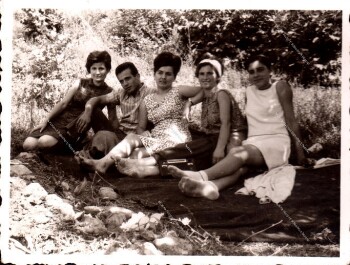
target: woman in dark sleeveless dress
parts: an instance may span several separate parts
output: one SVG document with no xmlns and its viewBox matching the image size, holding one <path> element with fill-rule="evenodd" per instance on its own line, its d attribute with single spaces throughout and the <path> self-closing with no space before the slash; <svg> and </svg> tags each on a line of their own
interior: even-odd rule
<svg viewBox="0 0 350 265">
<path fill-rule="evenodd" d="M 111 57 L 109 53 L 105 51 L 94 51 L 89 54 L 85 66 L 91 78 L 83 78 L 75 82 L 61 101 L 55 105 L 45 120 L 33 129 L 23 143 L 23 148 L 25 151 L 42 150 L 49 149 L 53 147 L 63 146 L 72 150 L 84 137 L 88 128 L 84 131 L 80 131 L 76 125 L 76 121 L 83 112 L 86 103 L 90 98 L 106 94 L 113 90 L 105 83 L 105 79 L 111 68 Z M 107 120 L 101 111 L 104 106 L 96 112 L 99 117 L 99 125 Z M 110 120 L 116 118 L 115 109 L 108 107 L 108 115 Z M 94 125 L 92 125 L 95 131 Z"/>
</svg>

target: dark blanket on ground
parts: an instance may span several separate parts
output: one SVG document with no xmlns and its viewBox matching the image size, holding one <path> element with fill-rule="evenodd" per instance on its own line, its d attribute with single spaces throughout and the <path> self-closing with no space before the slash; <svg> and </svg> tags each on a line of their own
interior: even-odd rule
<svg viewBox="0 0 350 265">
<path fill-rule="evenodd" d="M 104 176 L 106 180 L 114 185 L 118 193 L 127 198 L 137 201 L 146 207 L 159 211 L 165 211 L 175 218 L 189 217 L 192 221 L 191 226 L 199 225 L 208 232 L 214 233 L 223 240 L 240 242 L 244 240 L 252 242 L 284 242 L 305 243 L 309 242 L 328 243 L 339 243 L 340 215 L 340 164 L 317 169 L 298 169 L 292 194 L 284 203 L 278 205 L 274 203 L 264 204 L 259 204 L 259 200 L 254 196 L 234 195 L 235 191 L 243 187 L 243 179 L 227 190 L 222 191 L 218 200 L 212 201 L 205 199 L 187 197 L 180 192 L 177 186 L 179 180 L 171 178 L 143 179 L 136 179 L 124 177 Z M 319 237 L 326 227 L 331 233 L 322 233 L 323 237 Z M 276 223 L 279 223 L 269 229 L 265 229 Z"/>
</svg>

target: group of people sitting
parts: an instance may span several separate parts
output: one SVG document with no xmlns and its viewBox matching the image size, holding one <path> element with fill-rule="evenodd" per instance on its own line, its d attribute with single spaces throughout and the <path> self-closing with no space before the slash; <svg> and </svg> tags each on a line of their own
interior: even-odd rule
<svg viewBox="0 0 350 265">
<path fill-rule="evenodd" d="M 111 68 L 111 55 L 105 51 L 94 51 L 87 56 L 86 67 L 91 78 L 81 78 L 68 91 L 66 95 L 52 110 L 44 121 L 32 130 L 23 143 L 23 147 L 25 151 L 70 149 L 75 151 L 75 157 L 79 164 L 91 170 L 104 173 L 111 167 L 128 176 L 141 178 L 160 175 L 160 163 L 169 159 L 190 158 L 204 163 L 198 163 L 195 171 L 181 169 L 170 164 L 166 169 L 172 176 L 180 178 L 179 187 L 184 194 L 194 197 L 204 197 L 215 201 L 219 196 L 219 191 L 230 186 L 251 167 L 263 167 L 269 170 L 287 164 L 293 145 L 298 165 L 306 162 L 304 151 L 299 143 L 301 139 L 298 125 L 293 108 L 293 94 L 290 85 L 285 81 L 271 82 L 271 62 L 265 55 L 258 55 L 249 59 L 246 64 L 251 86 L 246 89 L 246 107 L 243 115 L 233 95 L 234 91 L 220 87 L 220 80 L 224 73 L 224 67 L 221 60 L 209 53 L 204 54 L 196 64 L 195 75 L 198 79 L 200 86 L 173 86 L 182 64 L 180 57 L 170 52 L 163 52 L 157 55 L 153 63 L 156 88 L 148 88 L 141 80 L 139 72 L 133 63 L 125 62 L 116 67 L 115 74 L 123 89 L 114 90 L 105 83 L 105 79 Z M 191 106 L 202 102 L 201 119 L 201 132 L 191 133 L 189 125 Z M 86 136 L 91 127 L 94 132 L 93 139 L 86 143 Z M 121 117 L 117 116 L 116 105 L 120 106 Z M 108 119 L 101 110 L 105 107 L 108 111 Z"/>
</svg>

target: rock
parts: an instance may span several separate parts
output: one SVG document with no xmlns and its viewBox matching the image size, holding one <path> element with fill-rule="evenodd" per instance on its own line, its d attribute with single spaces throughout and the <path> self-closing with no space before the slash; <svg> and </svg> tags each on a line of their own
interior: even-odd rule
<svg viewBox="0 0 350 265">
<path fill-rule="evenodd" d="M 128 221 L 123 223 L 120 227 L 122 229 L 126 231 L 132 230 L 139 231 L 145 229 L 145 223 L 148 224 L 146 223 L 150 220 L 149 219 L 144 213 L 140 212 L 138 213 L 133 213 L 131 217 Z M 143 226 L 140 225 L 140 221 L 143 225 Z"/>
<path fill-rule="evenodd" d="M 11 189 L 21 191 L 25 190 L 24 189 L 27 185 L 27 184 L 22 178 L 18 177 L 12 177 L 11 179 L 10 177 Z"/>
<path fill-rule="evenodd" d="M 102 199 L 111 200 L 115 200 L 117 198 L 117 194 L 112 188 L 108 187 L 101 187 L 99 191 L 100 196 Z"/>
<path fill-rule="evenodd" d="M 78 222 L 75 227 L 80 232 L 84 234 L 87 234 L 96 236 L 103 235 L 107 233 L 107 230 L 105 226 L 102 221 L 98 219 L 88 215 L 85 215 L 82 221 L 83 222 Z"/>
<path fill-rule="evenodd" d="M 102 211 L 103 211 L 104 208 L 103 207 L 95 206 L 85 206 L 84 209 L 85 213 L 95 215 Z"/>
<path fill-rule="evenodd" d="M 140 255 L 140 254 L 137 250 L 131 249 L 119 248 L 114 249 L 116 250 L 109 250 L 109 252 L 106 252 L 106 254 L 115 255 L 119 257 L 132 257 L 136 255 Z"/>
<path fill-rule="evenodd" d="M 144 255 L 163 255 L 163 253 L 156 248 L 153 244 L 149 242 L 145 242 L 143 245 L 143 251 Z"/>
<path fill-rule="evenodd" d="M 32 183 L 25 187 L 25 188 L 23 192 L 24 196 L 27 196 L 30 203 L 37 204 L 41 204 L 48 194 L 46 190 L 38 183 Z"/>
<path fill-rule="evenodd" d="M 62 193 L 66 200 L 70 203 L 74 201 L 75 199 L 72 193 L 72 192 L 64 190 L 63 191 Z"/>
<path fill-rule="evenodd" d="M 32 181 L 36 179 L 36 176 L 31 174 L 27 174 L 29 175 L 22 175 L 21 178 L 25 180 Z"/>
<path fill-rule="evenodd" d="M 126 208 L 115 206 L 107 206 L 106 209 L 108 212 L 113 213 L 122 213 L 126 215 L 127 215 L 128 218 L 132 218 L 131 217 L 134 212 Z"/>
<path fill-rule="evenodd" d="M 33 153 L 25 152 L 21 152 L 16 158 L 30 159 L 34 159 L 38 157 L 37 154 Z"/>
<path fill-rule="evenodd" d="M 86 187 L 88 182 L 87 181 L 86 177 L 84 177 L 84 180 L 75 187 L 74 191 L 74 195 L 76 195 L 76 196 L 80 194 L 83 190 L 85 190 Z"/>
<path fill-rule="evenodd" d="M 49 222 L 52 217 L 52 215 L 51 213 L 51 217 L 49 213 L 42 211 L 38 211 L 40 212 L 35 213 L 35 215 L 33 215 L 33 221 L 38 224 L 44 224 L 48 222 Z"/>
<path fill-rule="evenodd" d="M 121 224 L 127 220 L 128 218 L 128 216 L 126 214 L 122 213 L 114 213 L 107 217 L 107 218 L 105 222 L 107 227 L 108 231 L 112 232 L 117 231 L 121 230 L 120 229 Z"/>
<path fill-rule="evenodd" d="M 68 183 L 64 181 L 63 180 L 60 184 L 60 185 L 65 191 L 69 191 L 70 187 Z"/>
<path fill-rule="evenodd" d="M 180 238 L 176 236 L 172 233 L 168 233 L 168 235 L 162 238 L 155 239 L 153 242 L 158 249 L 164 253 L 168 255 L 191 255 L 193 250 L 193 246 L 184 239 Z"/>
<path fill-rule="evenodd" d="M 149 228 L 155 231 L 158 228 L 156 227 L 161 227 L 162 223 L 161 222 L 161 218 L 163 217 L 164 213 L 155 213 L 151 215 L 149 219 Z"/>
<path fill-rule="evenodd" d="M 32 204 L 27 200 L 21 200 L 20 205 L 24 210 L 28 210 L 32 208 Z"/>
<path fill-rule="evenodd" d="M 54 194 L 50 194 L 45 197 L 45 202 L 46 206 L 51 207 L 53 207 L 55 209 L 60 209 L 60 206 L 63 202 L 62 197 L 61 199 L 58 195 Z"/>
<path fill-rule="evenodd" d="M 145 240 L 148 241 L 152 241 L 157 237 L 154 233 L 153 231 L 149 230 L 143 230 L 145 231 L 141 232 L 140 236 Z"/>
<path fill-rule="evenodd" d="M 72 205 L 71 205 L 67 203 L 63 202 L 63 203 L 59 205 L 59 209 L 62 215 L 62 219 L 65 221 L 74 221 L 75 219 L 75 212 Z"/>
<path fill-rule="evenodd" d="M 20 160 L 14 159 L 15 160 L 11 160 L 10 175 L 11 176 L 21 176 L 33 174 L 34 173 L 30 170 L 24 165 L 22 163 Z"/>
</svg>

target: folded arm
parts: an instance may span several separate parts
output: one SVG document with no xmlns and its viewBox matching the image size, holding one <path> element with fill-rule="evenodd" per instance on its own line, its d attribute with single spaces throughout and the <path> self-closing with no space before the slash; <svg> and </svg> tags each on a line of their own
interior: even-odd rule
<svg viewBox="0 0 350 265">
<path fill-rule="evenodd" d="M 90 123 L 93 110 L 98 106 L 102 105 L 102 106 L 115 104 L 116 99 L 114 90 L 111 92 L 107 94 L 89 99 L 85 105 L 85 109 L 83 114 L 78 118 L 77 123 L 78 132 L 83 132 Z M 116 117 L 116 113 L 112 114 L 111 106 L 110 109 L 108 112 L 109 115 L 111 114 L 114 121 L 115 122 Z M 110 117 L 108 118 L 113 122 Z"/>
</svg>

